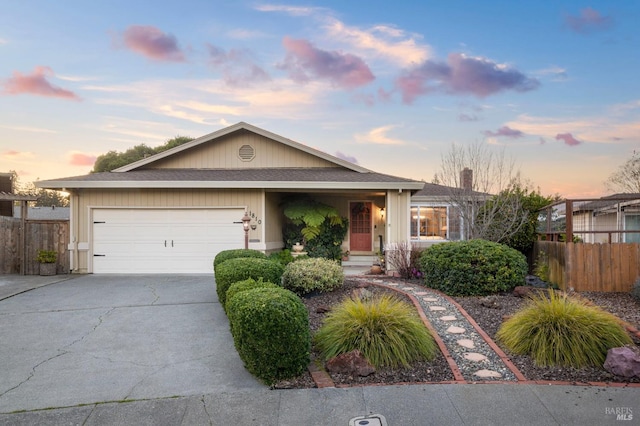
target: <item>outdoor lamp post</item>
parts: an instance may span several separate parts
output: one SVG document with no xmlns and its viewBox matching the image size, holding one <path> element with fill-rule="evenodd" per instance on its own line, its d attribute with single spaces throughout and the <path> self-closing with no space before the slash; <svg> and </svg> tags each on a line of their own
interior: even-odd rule
<svg viewBox="0 0 640 426">
<path fill-rule="evenodd" d="M 249 233 L 251 217 L 249 216 L 247 211 L 245 210 L 244 216 L 243 216 L 241 220 L 242 220 L 243 227 L 245 234 L 245 249 L 248 249 L 249 237 Z"/>
</svg>

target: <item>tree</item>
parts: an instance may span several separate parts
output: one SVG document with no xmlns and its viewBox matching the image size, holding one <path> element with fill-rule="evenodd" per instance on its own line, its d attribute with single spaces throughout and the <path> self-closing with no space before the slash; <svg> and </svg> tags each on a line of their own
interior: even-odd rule
<svg viewBox="0 0 640 426">
<path fill-rule="evenodd" d="M 519 171 L 515 170 L 515 160 L 506 157 L 504 149 L 497 152 L 492 151 L 487 144 L 476 142 L 466 146 L 452 145 L 451 150 L 442 156 L 441 169 L 437 176 L 438 181 L 449 188 L 449 202 L 459 213 L 462 220 L 465 239 L 484 239 L 496 242 L 504 242 L 518 232 L 528 219 L 528 212 L 523 205 L 523 199 L 517 195 L 522 187 Z M 468 187 L 463 188 L 463 172 L 467 168 L 473 175 Z"/>
<path fill-rule="evenodd" d="M 107 172 L 156 154 L 186 143 L 192 141 L 193 138 L 182 136 L 177 136 L 168 140 L 162 145 L 153 148 L 143 144 L 137 145 L 129 149 L 124 152 L 110 151 L 105 154 L 99 156 L 96 161 L 93 168 L 92 173 L 103 172 Z"/>
<path fill-rule="evenodd" d="M 634 151 L 631 157 L 624 164 L 619 167 L 617 171 L 611 174 L 606 182 L 606 187 L 614 192 L 627 193 L 640 193 L 640 152 Z"/>
<path fill-rule="evenodd" d="M 557 196 L 543 196 L 539 191 L 520 186 L 515 186 L 509 190 L 509 194 L 503 194 L 502 198 L 516 197 L 520 199 L 519 205 L 523 212 L 527 214 L 526 220 L 518 230 L 502 241 L 506 245 L 517 250 L 526 255 L 529 255 L 537 238 L 537 230 L 541 214 L 540 210 L 560 198 Z M 501 226 L 500 222 L 495 222 L 494 226 Z M 490 199 L 489 203 L 493 202 Z"/>
<path fill-rule="evenodd" d="M 37 197 L 35 203 L 29 203 L 33 206 L 40 207 L 49 207 L 53 206 L 58 207 L 65 207 L 69 205 L 69 200 L 68 195 L 60 191 L 44 189 L 42 188 L 36 188 L 33 182 L 22 183 L 17 173 L 13 170 L 9 172 L 14 175 L 12 179 L 13 182 L 14 192 L 19 195 L 25 195 Z"/>
</svg>

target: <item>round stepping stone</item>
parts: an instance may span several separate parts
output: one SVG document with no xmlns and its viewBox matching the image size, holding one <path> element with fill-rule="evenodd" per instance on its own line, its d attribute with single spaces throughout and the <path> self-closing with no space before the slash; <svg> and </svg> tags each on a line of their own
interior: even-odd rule
<svg viewBox="0 0 640 426">
<path fill-rule="evenodd" d="M 430 311 L 443 311 L 447 309 L 445 307 L 437 306 L 431 306 L 429 307 Z"/>
<path fill-rule="evenodd" d="M 406 291 L 410 291 L 413 290 L 413 287 L 403 287 L 402 290 Z"/>
<path fill-rule="evenodd" d="M 455 321 L 457 318 L 455 316 L 451 315 L 447 316 L 444 316 L 440 317 L 440 320 L 445 321 Z"/>
<path fill-rule="evenodd" d="M 465 332 L 465 329 L 460 327 L 452 326 L 450 326 L 446 331 L 447 333 L 456 334 L 461 334 Z"/>
<path fill-rule="evenodd" d="M 438 300 L 439 299 L 428 297 L 423 298 L 424 301 L 429 302 L 437 302 Z"/>
<path fill-rule="evenodd" d="M 476 372 L 474 375 L 483 378 L 498 378 L 503 376 L 499 373 L 495 371 L 484 369 Z"/>
<path fill-rule="evenodd" d="M 478 362 L 484 361 L 488 359 L 485 355 L 479 354 L 481 353 L 469 352 L 471 353 L 466 353 L 464 354 L 464 358 L 471 361 Z"/>
<path fill-rule="evenodd" d="M 467 339 L 461 339 L 457 341 L 457 344 L 468 349 L 473 349 L 475 346 L 475 342 L 474 344 L 473 340 Z"/>
</svg>

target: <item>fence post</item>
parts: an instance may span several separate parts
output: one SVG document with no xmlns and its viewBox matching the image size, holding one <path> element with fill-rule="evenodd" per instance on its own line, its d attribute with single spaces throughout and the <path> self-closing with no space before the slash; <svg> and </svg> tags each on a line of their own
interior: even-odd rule
<svg viewBox="0 0 640 426">
<path fill-rule="evenodd" d="M 566 220 L 566 234 L 565 243 L 573 243 L 573 200 L 566 200 L 565 204 L 566 204 L 565 210 Z"/>
</svg>

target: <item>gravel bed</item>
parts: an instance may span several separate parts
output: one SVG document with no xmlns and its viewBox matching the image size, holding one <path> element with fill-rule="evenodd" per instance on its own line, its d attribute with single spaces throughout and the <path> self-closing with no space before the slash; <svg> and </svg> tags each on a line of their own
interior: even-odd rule
<svg viewBox="0 0 640 426">
<path fill-rule="evenodd" d="M 439 297 L 437 304 L 446 308 L 448 316 L 450 308 L 448 300 L 435 294 L 414 296 L 423 304 L 424 311 L 431 324 L 438 332 L 460 369 L 463 375 L 468 382 L 492 380 L 473 376 L 473 372 L 477 370 L 477 363 L 469 363 L 463 356 L 467 349 L 457 347 L 456 341 L 461 338 L 472 339 L 477 346 L 472 351 L 488 355 L 489 359 L 481 363 L 483 368 L 500 372 L 505 377 L 498 379 L 505 381 L 514 380 L 513 375 L 486 344 L 471 326 L 460 321 L 446 322 L 439 319 L 444 313 L 430 311 L 423 297 Z M 351 385 L 441 382 L 455 379 L 443 355 L 439 351 L 436 359 L 428 363 L 420 362 L 413 364 L 410 368 L 382 369 L 370 376 L 361 378 L 341 375 L 330 375 L 337 385 Z M 640 379 L 629 379 L 615 376 L 600 368 L 586 368 L 578 369 L 535 366 L 530 357 L 511 354 L 501 346 L 511 361 L 528 380 L 558 381 L 580 383 L 592 382 L 631 383 L 640 383 Z M 459 297 L 453 298 L 470 315 L 483 331 L 493 339 L 505 316 L 511 315 L 521 307 L 525 300 L 508 294 L 491 295 L 493 303 L 488 303 L 479 297 Z M 319 328 L 326 313 L 322 312 L 350 296 L 354 289 L 369 282 L 382 282 L 379 277 L 347 277 L 344 287 L 331 293 L 310 295 L 302 299 L 309 311 L 310 327 L 312 334 Z M 640 330 L 640 305 L 629 293 L 600 293 L 591 292 L 580 294 Z M 275 388 L 307 388 L 316 387 L 309 373 L 305 373 L 299 377 L 276 384 Z M 384 277 L 384 283 L 396 283 L 399 288 L 412 287 L 411 293 L 432 292 L 416 281 L 410 282 Z M 461 327 L 468 331 L 463 336 L 447 337 L 447 333 L 441 332 L 452 325 Z M 370 285 L 368 289 L 375 294 L 392 290 Z M 318 352 L 312 351 L 312 362 L 320 363 Z M 635 345 L 640 345 L 640 339 L 634 338 Z"/>
<path fill-rule="evenodd" d="M 354 386 L 372 384 L 424 383 L 451 381 L 456 380 L 446 360 L 439 350 L 435 359 L 427 362 L 423 361 L 415 362 L 407 368 L 402 367 L 394 368 L 380 368 L 372 375 L 365 377 L 355 377 L 339 374 L 329 374 L 336 385 Z M 351 295 L 354 290 L 358 287 L 366 285 L 355 279 L 347 278 L 343 287 L 330 293 L 312 294 L 302 298 L 303 301 L 309 312 L 310 327 L 312 334 L 319 329 L 326 314 L 325 310 L 329 309 Z M 282 381 L 276 384 L 275 388 L 303 388 L 316 387 L 309 374 L 305 373 L 301 376 L 292 380 Z M 398 295 L 395 291 L 374 286 L 367 287 L 374 295 L 388 292 Z M 312 348 L 312 362 L 321 363 L 319 353 Z"/>
<path fill-rule="evenodd" d="M 528 380 L 561 381 L 569 382 L 640 383 L 640 378 L 626 378 L 613 375 L 602 368 L 588 367 L 578 369 L 565 367 L 537 367 L 529 356 L 512 354 L 504 347 L 497 342 L 510 359 Z M 478 297 L 458 297 L 454 298 L 463 308 L 494 341 L 496 341 L 495 335 L 503 321 L 503 316 L 513 315 L 526 301 L 508 293 L 490 296 L 493 303 L 487 303 Z M 640 304 L 627 293 L 597 293 L 592 292 L 580 294 L 584 297 L 633 325 L 637 328 L 640 317 Z M 635 345 L 640 344 L 640 339 L 634 338 Z"/>
<path fill-rule="evenodd" d="M 427 318 L 449 351 L 465 380 L 470 382 L 479 381 L 516 381 L 515 375 L 495 352 L 484 340 L 470 323 L 449 300 L 436 292 L 419 285 L 408 285 L 404 283 L 391 282 L 387 280 L 379 280 L 382 283 L 393 286 L 414 295 L 420 304 Z M 480 370 L 487 370 L 499 373 L 500 377 L 479 377 L 475 374 Z M 480 362 L 468 360 L 465 356 L 471 353 L 484 355 L 486 359 Z M 457 343 L 462 339 L 471 340 L 474 344 L 474 349 L 466 348 Z M 450 327 L 458 327 L 464 329 L 464 333 L 454 334 L 447 331 Z M 455 316 L 456 320 L 450 321 L 442 320 L 443 316 Z M 442 307 L 446 310 L 431 311 L 430 307 Z"/>
</svg>

